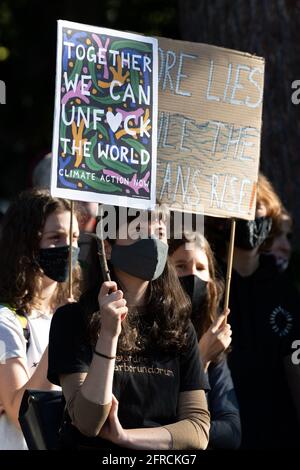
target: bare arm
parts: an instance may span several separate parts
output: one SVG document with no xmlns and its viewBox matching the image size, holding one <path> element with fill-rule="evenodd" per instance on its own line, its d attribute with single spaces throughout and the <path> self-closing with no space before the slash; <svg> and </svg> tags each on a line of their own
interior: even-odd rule
<svg viewBox="0 0 300 470">
<path fill-rule="evenodd" d="M 94 354 L 87 376 L 81 388 L 81 392 L 85 398 L 94 403 L 101 404 L 103 405 L 111 402 L 112 398 L 112 387 L 115 363 L 115 359 L 107 359 Z M 110 357 L 114 357 L 116 355 L 118 336 L 111 337 L 103 330 L 101 330 L 95 349 L 99 352 Z"/>
<path fill-rule="evenodd" d="M 7 360 L 5 364 L 0 364 L 0 401 L 9 419 L 14 423 L 16 427 L 20 428 L 18 420 L 18 415 L 21 402 L 24 393 L 26 389 L 32 389 L 49 390 L 57 388 L 47 380 L 48 353 L 48 349 L 47 347 L 33 375 L 30 377 L 26 361 L 26 359 L 20 358 L 12 358 Z"/>
</svg>

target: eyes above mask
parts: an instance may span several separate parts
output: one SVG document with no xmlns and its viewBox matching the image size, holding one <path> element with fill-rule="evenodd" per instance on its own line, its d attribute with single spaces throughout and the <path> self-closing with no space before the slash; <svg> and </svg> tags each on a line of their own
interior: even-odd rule
<svg viewBox="0 0 300 470">
<path fill-rule="evenodd" d="M 50 248 L 42 248 L 39 250 L 38 261 L 39 265 L 42 269 L 45 275 L 51 279 L 58 282 L 64 282 L 68 279 L 69 273 L 69 258 L 70 246 L 67 245 L 65 246 Z M 74 268 L 77 262 L 80 249 L 72 246 L 72 268 Z"/>
<path fill-rule="evenodd" d="M 152 238 L 142 239 L 137 241 L 131 245 L 121 245 L 113 244 L 111 252 L 111 260 L 110 260 L 114 267 L 135 277 L 145 280 L 156 280 L 162 273 L 166 264 L 168 252 L 168 245 L 155 237 L 150 237 Z"/>
</svg>

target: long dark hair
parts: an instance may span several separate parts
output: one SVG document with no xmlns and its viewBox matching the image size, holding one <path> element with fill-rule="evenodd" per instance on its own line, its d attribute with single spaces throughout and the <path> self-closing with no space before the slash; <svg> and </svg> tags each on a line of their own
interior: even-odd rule
<svg viewBox="0 0 300 470">
<path fill-rule="evenodd" d="M 199 339 L 208 329 L 218 316 L 220 312 L 219 306 L 224 290 L 224 283 L 220 275 L 217 271 L 214 255 L 208 242 L 204 236 L 199 233 L 193 232 L 191 233 L 183 234 L 181 239 L 176 239 L 172 238 L 169 242 L 169 257 L 179 248 L 186 243 L 195 243 L 195 245 L 205 252 L 208 260 L 208 267 L 210 278 L 207 287 L 207 296 L 203 304 L 200 319 L 202 321 L 193 322 Z"/>
<path fill-rule="evenodd" d="M 150 281 L 146 294 L 146 304 L 144 309 L 135 309 L 129 312 L 126 318 L 122 323 L 122 329 L 118 343 L 118 352 L 135 352 L 155 347 L 160 350 L 179 351 L 187 346 L 187 331 L 191 309 L 191 304 L 189 299 L 182 288 L 175 270 L 168 260 L 162 274 L 158 279 Z M 88 337 L 92 344 L 96 343 L 101 326 L 101 321 L 98 302 L 98 295 L 103 279 L 100 269 L 93 287 L 83 294 L 80 300 L 82 308 L 86 315 Z M 112 279 L 119 283 L 111 264 L 108 262 Z M 96 244 L 90 244 L 95 253 L 92 258 L 99 264 L 96 249 Z M 110 240 L 111 245 L 115 242 Z"/>
<path fill-rule="evenodd" d="M 30 314 L 32 309 L 39 294 L 43 272 L 37 262 L 40 241 L 42 237 L 43 229 L 48 216 L 57 211 L 71 211 L 70 202 L 64 199 L 53 198 L 47 190 L 28 190 L 21 193 L 10 206 L 3 220 L 0 238 L 0 251 L 1 255 L 0 272 L 0 302 L 6 303 L 19 312 Z M 52 303 L 54 308 L 66 302 L 68 297 L 68 282 L 58 284 Z M 78 265 L 73 272 L 73 293 L 75 299 L 79 297 L 80 269 Z"/>
</svg>

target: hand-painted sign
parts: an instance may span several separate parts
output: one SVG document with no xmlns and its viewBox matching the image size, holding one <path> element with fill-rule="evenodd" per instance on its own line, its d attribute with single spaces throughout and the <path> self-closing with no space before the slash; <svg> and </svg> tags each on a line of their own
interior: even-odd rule
<svg viewBox="0 0 300 470">
<path fill-rule="evenodd" d="M 153 38 L 64 21 L 58 21 L 56 89 L 51 188 L 52 195 L 83 201 L 91 201 L 147 209 L 154 206 L 156 194 L 157 102 L 158 69 L 157 64 L 157 40 Z"/>
<path fill-rule="evenodd" d="M 178 41 L 159 37 L 159 99 L 157 193 L 159 199 L 173 209 L 188 212 L 202 212 L 207 215 L 248 219 L 254 218 L 259 163 L 264 72 L 264 59 L 249 54 L 208 45 Z"/>
</svg>

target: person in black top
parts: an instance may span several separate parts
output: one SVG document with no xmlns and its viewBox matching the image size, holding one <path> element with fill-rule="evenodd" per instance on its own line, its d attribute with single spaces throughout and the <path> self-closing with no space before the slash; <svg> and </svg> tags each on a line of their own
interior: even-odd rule
<svg viewBox="0 0 300 470">
<path fill-rule="evenodd" d="M 219 311 L 219 304 L 223 291 L 223 281 L 217 278 L 216 273 L 214 256 L 209 244 L 202 234 L 188 231 L 182 239 L 171 238 L 169 242 L 169 253 L 171 261 L 174 265 L 181 282 L 192 301 L 192 313 L 191 320 L 194 325 L 199 343 L 199 348 L 204 369 L 207 373 L 210 389 L 207 395 L 209 408 L 211 415 L 211 424 L 209 440 L 209 449 L 235 449 L 239 447 L 241 440 L 241 427 L 238 404 L 231 375 L 224 352 L 229 346 L 231 342 L 231 329 L 229 323 L 224 322 L 226 316 Z"/>
<path fill-rule="evenodd" d="M 161 212 L 148 222 L 149 213 L 140 226 L 143 236 L 137 240 L 130 235 L 128 222 L 117 228 L 117 240 L 105 240 L 106 253 L 114 281 L 97 282 L 96 287 L 83 295 L 79 302 L 62 307 L 55 313 L 50 331 L 48 379 L 54 383 L 61 385 L 67 404 L 67 413 L 62 432 L 62 447 L 82 449 L 93 447 L 110 449 L 116 446 L 138 449 L 203 449 L 207 446 L 210 420 L 204 391 L 208 386 L 199 356 L 196 334 L 188 319 L 190 304 L 181 287 L 174 269 L 168 264 L 165 228 Z M 125 237 L 120 238 L 125 229 Z"/>
<path fill-rule="evenodd" d="M 285 273 L 280 273 L 272 256 L 262 254 L 272 243 L 273 238 L 278 232 L 281 221 L 281 203 L 267 179 L 260 174 L 258 184 L 256 215 L 255 221 L 237 220 L 235 244 L 229 306 L 231 311 L 230 319 L 233 333 L 232 350 L 229 356 L 229 363 L 240 408 L 242 427 L 242 448 L 298 448 L 300 440 L 300 366 L 293 361 L 293 343 L 300 338 L 299 295 Z M 225 274 L 226 268 L 224 261 L 221 265 Z"/>
</svg>

